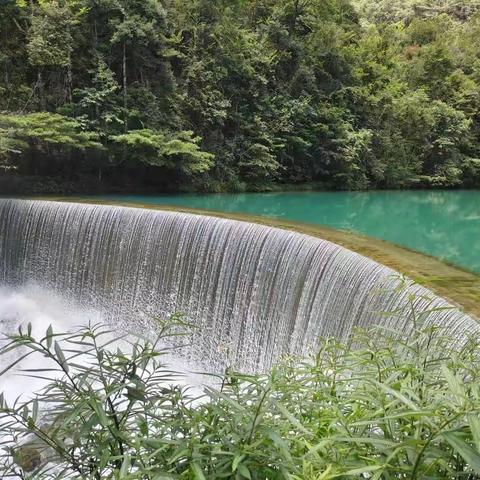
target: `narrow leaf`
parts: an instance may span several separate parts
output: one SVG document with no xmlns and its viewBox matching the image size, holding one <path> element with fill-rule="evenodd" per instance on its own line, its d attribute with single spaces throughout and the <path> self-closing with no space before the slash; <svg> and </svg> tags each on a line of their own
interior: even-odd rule
<svg viewBox="0 0 480 480">
<path fill-rule="evenodd" d="M 464 441 L 461 437 L 458 432 L 446 432 L 442 435 L 453 448 L 468 464 L 471 468 L 476 474 L 480 474 L 480 455 L 479 451 Z"/>
</svg>

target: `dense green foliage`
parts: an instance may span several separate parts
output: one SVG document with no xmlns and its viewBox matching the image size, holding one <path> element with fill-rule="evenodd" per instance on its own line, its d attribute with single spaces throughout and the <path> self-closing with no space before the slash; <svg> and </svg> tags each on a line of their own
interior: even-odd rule
<svg viewBox="0 0 480 480">
<path fill-rule="evenodd" d="M 421 325 L 426 316 L 418 315 L 413 335 L 404 337 L 380 330 L 356 332 L 354 346 L 324 339 L 316 356 L 306 360 L 286 359 L 267 374 L 255 376 L 230 373 L 220 377 L 201 394 L 172 381 L 177 377 L 164 364 L 166 351 L 160 347 L 177 329 L 163 328 L 157 341 L 139 340 L 123 344 L 123 351 L 112 344 L 109 332 L 100 327 L 89 327 L 72 334 L 55 334 L 49 327 L 43 339 L 32 338 L 31 327 L 12 336 L 0 352 L 2 358 L 7 352 L 18 352 L 18 359 L 37 354 L 51 362 L 37 369 L 23 371 L 26 375 L 44 379 L 46 385 L 33 400 L 9 404 L 0 396 L 0 473 L 2 478 L 69 479 L 251 479 L 319 480 L 369 478 L 373 480 L 412 479 L 480 479 L 480 373 L 478 341 L 468 341 L 461 347 L 452 347 L 452 339 L 437 329 Z"/>
<path fill-rule="evenodd" d="M 480 186 L 479 134 L 480 130 L 480 13 L 478 1 L 428 0 L 421 2 L 390 0 L 101 0 L 5 0 L 0 3 L 0 121 L 0 163 L 13 175 L 39 175 L 66 179 L 95 178 L 99 185 L 125 185 L 157 189 L 238 190 L 268 188 L 273 184 L 320 183 L 337 189 L 398 188 L 417 186 Z"/>
</svg>

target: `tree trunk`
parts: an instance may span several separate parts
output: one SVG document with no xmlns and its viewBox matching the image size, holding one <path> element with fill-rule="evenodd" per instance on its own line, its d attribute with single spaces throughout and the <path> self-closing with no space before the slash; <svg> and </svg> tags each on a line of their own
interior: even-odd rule
<svg viewBox="0 0 480 480">
<path fill-rule="evenodd" d="M 73 98 L 72 94 L 73 88 L 73 81 L 72 68 L 71 57 L 71 53 L 69 50 L 68 56 L 67 77 L 67 92 L 69 103 L 72 104 L 73 102 Z"/>
<path fill-rule="evenodd" d="M 128 119 L 127 108 L 127 74 L 126 51 L 126 42 L 124 39 L 123 46 L 123 85 L 124 119 L 124 130 L 125 134 L 128 130 L 128 126 L 127 123 Z M 127 149 L 125 143 L 122 150 L 122 163 L 126 162 Z"/>
<path fill-rule="evenodd" d="M 40 106 L 42 110 L 46 110 L 46 101 L 44 89 L 44 83 L 42 73 L 43 72 L 39 69 L 37 73 L 37 85 L 39 93 L 40 105 Z"/>
<path fill-rule="evenodd" d="M 4 62 L 4 72 L 5 84 L 8 89 L 10 87 L 9 72 L 9 63 L 7 59 Z M 4 44 L 7 45 L 7 31 L 5 31 L 4 40 Z"/>
<path fill-rule="evenodd" d="M 93 30 L 93 46 L 96 53 L 98 43 L 98 39 L 97 22 L 95 17 L 94 21 Z"/>
<path fill-rule="evenodd" d="M 126 52 L 126 41 L 124 41 L 123 44 L 123 97 L 125 113 L 125 119 L 126 121 L 127 100 L 127 73 Z"/>
<path fill-rule="evenodd" d="M 299 1 L 301 0 L 295 0 L 294 3 L 294 10 L 292 19 L 290 27 L 290 34 L 292 34 L 295 32 L 297 21 L 297 19 L 299 15 Z"/>
</svg>

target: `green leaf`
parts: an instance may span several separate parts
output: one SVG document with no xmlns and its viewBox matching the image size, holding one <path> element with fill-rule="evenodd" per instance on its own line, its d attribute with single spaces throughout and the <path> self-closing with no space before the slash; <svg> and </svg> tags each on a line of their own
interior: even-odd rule
<svg viewBox="0 0 480 480">
<path fill-rule="evenodd" d="M 47 348 L 49 348 L 50 349 L 52 344 L 53 338 L 53 330 L 52 325 L 49 325 L 49 326 L 46 332 L 46 336 Z"/>
<path fill-rule="evenodd" d="M 452 431 L 450 432 L 446 432 L 442 434 L 447 441 L 454 449 L 468 464 L 471 468 L 476 474 L 480 474 L 480 455 L 479 451 L 464 441 L 460 433 Z"/>
<path fill-rule="evenodd" d="M 372 465 L 370 466 L 364 466 L 349 470 L 343 473 L 342 475 L 358 476 L 364 473 L 371 472 L 375 472 L 379 470 L 383 470 L 385 466 L 381 465 Z"/>
<path fill-rule="evenodd" d="M 23 360 L 36 352 L 32 350 L 23 355 L 10 364 L 0 372 L 0 377 L 2 376 L 18 364 Z"/>
<path fill-rule="evenodd" d="M 282 405 L 283 404 L 277 403 L 277 407 L 280 411 L 290 422 L 294 426 L 298 428 L 299 430 L 308 435 L 312 435 L 310 431 L 304 427 L 298 419 L 288 411 L 289 410 Z"/>
<path fill-rule="evenodd" d="M 29 417 L 29 410 L 27 405 L 24 405 L 21 415 L 24 420 L 27 421 Z"/>
<path fill-rule="evenodd" d="M 178 451 L 170 458 L 168 459 L 168 463 L 171 464 L 172 464 L 177 460 L 182 457 L 188 457 L 190 453 L 189 449 L 183 448 Z"/>
<path fill-rule="evenodd" d="M 463 400 L 465 396 L 465 390 L 459 379 L 450 371 L 446 365 L 442 365 L 441 368 L 443 374 L 452 393 L 456 396 L 459 401 Z"/>
<path fill-rule="evenodd" d="M 270 428 L 264 430 L 267 437 L 271 439 L 274 444 L 281 452 L 284 457 L 289 461 L 291 461 L 291 455 L 288 443 L 282 438 L 280 436 L 277 432 Z"/>
<path fill-rule="evenodd" d="M 108 427 L 111 423 L 103 407 L 97 399 L 93 398 L 89 402 L 96 414 L 101 425 L 105 427 Z"/>
<path fill-rule="evenodd" d="M 145 395 L 144 390 L 134 387 L 127 387 L 127 398 L 131 401 L 140 401 L 144 402 L 147 400 Z"/>
<path fill-rule="evenodd" d="M 120 470 L 119 474 L 119 478 L 122 478 L 126 476 L 129 471 L 131 465 L 131 461 L 129 453 L 125 453 L 124 457 Z"/>
<path fill-rule="evenodd" d="M 105 468 L 109 462 L 111 455 L 110 450 L 108 449 L 104 449 L 101 455 L 99 465 L 101 469 Z"/>
<path fill-rule="evenodd" d="M 35 421 L 36 423 L 38 416 L 38 401 L 36 398 L 32 403 L 32 412 L 31 416 L 34 422 Z"/>
<path fill-rule="evenodd" d="M 68 364 L 67 364 L 65 356 L 58 342 L 54 342 L 54 348 L 57 359 L 66 372 L 70 371 L 69 370 Z"/>
<path fill-rule="evenodd" d="M 206 480 L 206 478 L 203 472 L 200 467 L 196 462 L 192 462 L 191 466 L 190 467 L 195 479 L 198 480 Z"/>
<path fill-rule="evenodd" d="M 238 471 L 242 476 L 243 477 L 249 479 L 247 480 L 251 480 L 251 474 L 247 466 L 243 464 L 239 464 L 238 467 Z"/>
<path fill-rule="evenodd" d="M 468 415 L 468 420 L 475 446 L 480 452 L 480 417 L 478 413 L 472 413 Z"/>
<path fill-rule="evenodd" d="M 236 454 L 233 460 L 232 465 L 232 472 L 234 472 L 236 471 L 239 464 L 246 456 L 245 454 Z"/>
</svg>

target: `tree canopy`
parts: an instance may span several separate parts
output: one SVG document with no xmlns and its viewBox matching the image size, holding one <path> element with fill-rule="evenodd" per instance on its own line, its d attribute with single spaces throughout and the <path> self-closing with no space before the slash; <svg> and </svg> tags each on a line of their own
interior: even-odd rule
<svg viewBox="0 0 480 480">
<path fill-rule="evenodd" d="M 480 1 L 472 0 L 459 3 L 452 0 L 399 1 L 395 0 L 188 0 L 5 0 L 0 5 L 0 162 L 15 167 L 15 174 L 68 178 L 83 176 L 100 179 L 108 184 L 167 189 L 184 189 L 216 191 L 271 188 L 275 184 L 320 183 L 328 187 L 341 189 L 480 186 L 479 124 L 480 120 Z"/>
</svg>

